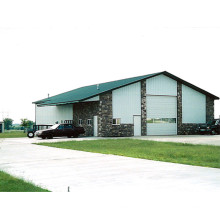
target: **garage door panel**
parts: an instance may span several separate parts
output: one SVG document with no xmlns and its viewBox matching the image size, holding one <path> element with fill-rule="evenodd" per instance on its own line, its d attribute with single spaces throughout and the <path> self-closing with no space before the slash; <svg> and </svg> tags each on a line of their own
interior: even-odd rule
<svg viewBox="0 0 220 220">
<path fill-rule="evenodd" d="M 147 116 L 148 118 L 159 117 L 167 117 L 176 118 L 177 114 L 176 109 L 177 111 L 177 101 L 176 97 L 157 96 L 147 96 Z"/>
<path fill-rule="evenodd" d="M 176 135 L 177 131 L 177 127 L 176 124 L 149 124 L 148 122 L 147 127 L 147 134 L 150 135 Z"/>
</svg>

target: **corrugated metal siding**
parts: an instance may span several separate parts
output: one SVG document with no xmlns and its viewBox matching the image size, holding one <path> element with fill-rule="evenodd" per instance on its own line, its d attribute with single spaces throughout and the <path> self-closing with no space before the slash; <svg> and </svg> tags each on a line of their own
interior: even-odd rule
<svg viewBox="0 0 220 220">
<path fill-rule="evenodd" d="M 113 118 L 121 118 L 121 123 L 124 124 L 133 124 L 133 115 L 141 115 L 141 86 L 140 82 L 136 83 L 123 87 L 119 89 L 114 90 L 112 93 L 112 104 L 113 114 Z"/>
<path fill-rule="evenodd" d="M 63 123 L 64 121 L 65 120 L 73 120 L 73 105 L 71 104 L 69 105 L 54 106 L 38 107 L 36 105 L 36 124 L 54 124 L 58 121 L 60 124 L 62 119 Z"/>
<path fill-rule="evenodd" d="M 177 81 L 174 80 L 168 77 L 163 75 L 160 75 L 146 80 L 146 90 L 147 94 L 154 95 L 166 95 L 177 96 Z"/>
<path fill-rule="evenodd" d="M 185 123 L 205 123 L 206 121 L 206 96 L 203 94 L 196 91 L 191 88 L 184 85 L 182 85 L 182 122 Z"/>
</svg>

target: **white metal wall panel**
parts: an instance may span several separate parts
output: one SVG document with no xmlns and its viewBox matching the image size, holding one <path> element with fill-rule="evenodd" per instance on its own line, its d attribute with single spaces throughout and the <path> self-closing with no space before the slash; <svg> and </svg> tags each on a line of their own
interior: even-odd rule
<svg viewBox="0 0 220 220">
<path fill-rule="evenodd" d="M 176 119 L 176 123 L 147 123 L 147 135 L 176 135 L 177 133 L 177 97 L 167 96 L 147 96 L 146 104 L 147 106 L 147 118 L 157 119 L 165 118 L 172 119 Z"/>
<path fill-rule="evenodd" d="M 154 95 L 164 95 L 177 96 L 177 81 L 174 80 L 164 75 L 158 75 L 160 76 L 153 77 L 149 79 L 146 80 L 146 90 L 147 94 Z"/>
<path fill-rule="evenodd" d="M 73 105 L 71 104 L 67 105 L 55 106 L 36 107 L 36 124 L 54 124 L 58 121 L 60 123 L 65 120 L 73 120 Z"/>
<path fill-rule="evenodd" d="M 112 91 L 112 104 L 113 114 L 113 118 L 121 118 L 121 123 L 124 124 L 133 124 L 133 115 L 141 115 L 141 86 L 140 82 L 139 82 L 132 84 Z"/>
<path fill-rule="evenodd" d="M 189 87 L 188 86 L 182 85 L 182 122 L 185 123 L 205 123 L 206 121 L 206 96 L 203 94 Z"/>
</svg>

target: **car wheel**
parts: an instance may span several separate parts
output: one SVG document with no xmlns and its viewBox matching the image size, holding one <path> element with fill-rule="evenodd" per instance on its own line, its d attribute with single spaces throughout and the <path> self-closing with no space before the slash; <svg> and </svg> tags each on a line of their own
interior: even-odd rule
<svg viewBox="0 0 220 220">
<path fill-rule="evenodd" d="M 34 133 L 32 132 L 30 132 L 26 135 L 30 138 L 34 138 Z"/>
<path fill-rule="evenodd" d="M 212 135 L 216 135 L 216 134 L 215 130 L 212 130 L 211 133 Z"/>
<path fill-rule="evenodd" d="M 53 139 L 53 135 L 51 134 L 46 137 L 49 139 Z"/>
<path fill-rule="evenodd" d="M 46 139 L 46 137 L 44 136 L 40 137 L 43 139 Z"/>
<path fill-rule="evenodd" d="M 79 134 L 76 134 L 72 137 L 77 138 L 79 137 Z"/>
<path fill-rule="evenodd" d="M 71 138 L 73 136 L 68 136 L 66 137 Z"/>
</svg>

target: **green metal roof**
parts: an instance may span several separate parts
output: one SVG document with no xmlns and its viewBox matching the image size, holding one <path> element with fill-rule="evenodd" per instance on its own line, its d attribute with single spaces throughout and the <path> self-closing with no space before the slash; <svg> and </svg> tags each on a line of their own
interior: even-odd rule
<svg viewBox="0 0 220 220">
<path fill-rule="evenodd" d="M 184 84 L 196 90 L 214 98 L 215 99 L 219 99 L 218 97 L 211 94 L 175 76 L 165 71 L 163 72 L 162 72 L 151 74 L 135 77 L 120 80 L 109 82 L 98 84 L 98 90 L 97 88 L 97 84 L 83 87 L 76 89 L 60 94 L 44 99 L 34 102 L 32 103 L 34 103 L 41 106 L 54 105 L 59 105 L 79 102 L 93 97 L 106 92 L 137 82 L 141 80 L 153 77 L 158 75 L 163 74 Z"/>
</svg>

